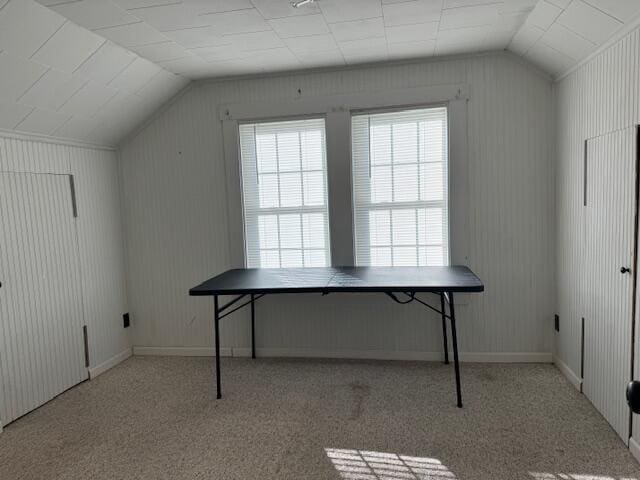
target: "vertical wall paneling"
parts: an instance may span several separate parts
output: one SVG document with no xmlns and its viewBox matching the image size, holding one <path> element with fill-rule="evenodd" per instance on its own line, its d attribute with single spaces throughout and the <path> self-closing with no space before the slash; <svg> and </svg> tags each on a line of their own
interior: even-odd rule
<svg viewBox="0 0 640 480">
<path fill-rule="evenodd" d="M 3 409 L 0 414 L 4 424 L 28 412 L 86 378 L 87 372 L 84 363 L 82 303 L 77 251 L 77 241 L 68 176 L 56 174 L 11 173 L 0 173 L 0 230 L 1 242 L 0 259 L 3 285 L 0 291 L 0 325 Z"/>
<path fill-rule="evenodd" d="M 218 114 L 220 104 L 294 102 L 299 88 L 304 98 L 371 93 L 427 86 L 468 84 L 471 92 L 467 107 L 468 165 L 466 207 L 468 263 L 486 283 L 486 293 L 465 299 L 458 311 L 461 319 L 460 342 L 462 350 L 483 359 L 497 353 L 516 354 L 508 358 L 549 358 L 552 344 L 554 275 L 554 172 L 551 153 L 551 85 L 549 79 L 504 53 L 467 58 L 244 79 L 198 84 L 120 149 L 130 306 L 135 321 L 133 344 L 146 347 L 178 347 L 198 353 L 212 347 L 212 300 L 187 296 L 188 288 L 233 264 L 227 226 L 227 196 L 222 127 Z M 421 308 L 397 305 L 379 296 L 328 296 L 265 297 L 257 306 L 257 353 L 278 354 L 429 358 L 441 351 L 438 320 Z M 248 322 L 227 321 L 221 323 L 221 345 L 248 353 L 249 337 Z"/>
<path fill-rule="evenodd" d="M 557 357 L 576 374 L 580 376 L 581 342 L 581 318 L 585 317 L 587 339 L 590 333 L 589 309 L 592 303 L 588 302 L 591 286 L 587 280 L 588 265 L 585 259 L 589 229 L 586 210 L 583 204 L 584 186 L 583 182 L 584 144 L 586 140 L 626 131 L 640 123 L 640 92 L 637 87 L 640 82 L 640 30 L 636 29 L 569 75 L 555 84 L 557 139 L 556 145 L 557 169 L 557 234 L 556 249 L 557 309 L 562 322 L 561 331 L 555 334 L 555 349 Z M 585 377 L 599 374 L 603 377 L 589 379 L 593 383 L 608 384 L 605 371 L 589 372 L 590 362 L 585 351 Z M 615 410 L 619 404 L 619 392 L 610 392 L 611 400 L 601 407 L 602 411 Z M 632 432 L 636 442 L 640 442 L 640 421 L 635 417 Z M 620 363 L 622 370 L 613 375 L 620 381 L 630 369 Z M 607 160 L 612 163 L 620 160 L 617 154 Z M 636 361 L 638 358 L 638 342 L 636 342 Z M 631 337 L 624 341 L 631 343 Z M 621 199 L 620 208 L 625 204 Z M 604 337 L 607 342 L 612 337 Z"/>
<path fill-rule="evenodd" d="M 124 247 L 121 229 L 121 218 L 117 162 L 113 152 L 78 148 L 70 151 L 70 165 L 73 172 L 77 203 L 78 242 L 82 281 L 82 293 L 85 321 L 88 328 L 89 349 L 92 369 L 130 347 L 129 331 L 123 328 L 122 314 L 127 311 L 124 260 Z"/>
<path fill-rule="evenodd" d="M 11 174 L 36 174 L 58 178 L 64 183 L 65 205 L 73 220 L 70 196 L 69 175 L 73 175 L 78 214 L 74 221 L 74 236 L 70 240 L 74 244 L 76 272 L 78 280 L 74 293 L 81 302 L 81 324 L 87 327 L 91 363 L 89 371 L 101 371 L 128 355 L 130 351 L 129 331 L 124 329 L 122 323 L 122 314 L 127 311 L 124 262 L 124 252 L 119 194 L 118 166 L 115 152 L 106 150 L 82 148 L 0 135 L 0 175 Z M 0 359 L 0 368 L 3 374 L 22 375 L 25 367 L 8 365 Z M 0 399 L 0 412 L 5 412 L 14 408 L 15 400 Z M 14 322 L 16 317 L 14 313 L 6 317 L 4 310 L 0 315 L 0 319 Z M 60 301 L 63 297 L 47 289 L 47 294 Z M 8 423 L 4 413 L 0 413 L 0 424 Z M 82 348 L 81 366 L 85 375 L 84 360 L 84 348 Z M 1 226 L 3 234 L 9 234 L 13 229 Z M 0 397 L 8 392 L 8 388 L 0 388 Z M 0 309 L 9 307 L 0 301 Z M 78 336 L 82 344 L 82 331 Z"/>
</svg>

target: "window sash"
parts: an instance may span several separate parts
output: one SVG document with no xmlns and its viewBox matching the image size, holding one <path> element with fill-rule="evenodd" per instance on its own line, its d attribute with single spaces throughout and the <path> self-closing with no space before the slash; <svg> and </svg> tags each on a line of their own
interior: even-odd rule
<svg viewBox="0 0 640 480">
<path fill-rule="evenodd" d="M 252 267 L 321 266 L 330 266 L 330 250 L 327 188 L 325 123 L 323 117 L 309 119 L 277 121 L 265 123 L 251 123 L 239 125 L 239 134 L 245 250 L 245 266 Z M 290 142 L 281 144 L 280 139 L 291 134 Z M 289 149 L 287 157 L 279 151 L 280 146 Z M 294 205 L 286 203 L 293 198 L 297 200 Z M 267 228 L 271 236 L 265 240 Z M 260 142 L 266 142 L 260 151 Z M 292 197 L 289 191 L 298 191 Z M 287 231 L 290 238 L 283 238 Z M 281 225 L 285 220 L 286 228 Z M 275 222 L 276 230 L 272 230 Z"/>
<path fill-rule="evenodd" d="M 362 112 L 352 115 L 352 175 L 355 264 L 360 265 L 386 264 L 393 265 L 449 265 L 448 160 L 448 124 L 446 107 L 431 107 L 431 108 L 374 112 Z M 371 212 L 390 212 L 388 225 L 382 222 L 383 236 L 389 235 L 387 244 L 379 244 L 378 226 L 372 227 Z M 429 234 L 430 230 L 440 234 L 441 242 L 429 242 L 420 237 L 420 222 L 418 216 L 422 211 L 429 212 L 435 221 L 427 228 L 428 218 L 424 219 L 422 235 Z M 394 212 L 402 212 L 407 219 L 412 209 L 416 218 L 403 233 L 393 226 Z M 399 142 L 394 138 L 395 126 L 400 125 L 399 132 L 408 133 L 414 123 L 416 131 L 406 136 L 407 139 L 415 141 L 415 145 Z M 436 167 L 431 173 L 433 178 L 440 178 L 435 184 L 436 190 L 431 190 L 421 182 L 428 179 L 427 166 Z M 393 237 L 415 233 L 415 241 L 402 244 L 394 244 Z M 421 249 L 438 246 L 441 250 L 441 255 L 428 257 Z M 389 249 L 388 256 L 382 259 L 378 255 L 382 249 Z M 395 175 L 404 170 L 408 176 L 397 179 Z M 429 198 L 430 192 L 439 190 L 442 194 Z M 382 174 L 380 180 L 376 186 L 376 170 Z M 415 248 L 415 256 L 411 259 L 410 248 Z M 399 162 L 396 158 L 396 153 L 404 154 Z M 384 135 L 376 137 L 382 127 Z M 397 262 L 395 256 L 395 249 L 399 251 Z M 376 198 L 378 190 L 383 195 Z M 435 215 L 433 209 L 439 210 L 439 214 Z M 437 165 L 441 165 L 441 170 L 437 171 Z M 427 124 L 432 126 L 427 132 Z M 438 223 L 438 215 L 443 219 Z M 416 180 L 411 186 L 414 176 Z"/>
</svg>

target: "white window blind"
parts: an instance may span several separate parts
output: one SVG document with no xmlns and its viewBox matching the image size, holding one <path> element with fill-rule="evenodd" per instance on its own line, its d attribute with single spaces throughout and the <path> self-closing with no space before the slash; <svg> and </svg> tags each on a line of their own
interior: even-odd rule
<svg viewBox="0 0 640 480">
<path fill-rule="evenodd" d="M 242 175 L 246 263 L 249 268 L 316 267 L 330 265 L 327 195 L 325 126 L 324 118 L 277 122 L 242 124 L 239 129 Z"/>
<path fill-rule="evenodd" d="M 378 266 L 440 266 L 449 264 L 448 231 L 448 160 L 447 111 L 445 107 L 378 113 L 357 114 L 352 117 L 352 141 L 355 247 L 356 264 Z"/>
</svg>

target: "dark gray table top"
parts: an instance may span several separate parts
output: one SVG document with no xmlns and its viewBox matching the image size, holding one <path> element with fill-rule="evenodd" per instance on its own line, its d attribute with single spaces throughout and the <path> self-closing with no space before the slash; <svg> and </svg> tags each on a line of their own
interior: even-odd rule
<svg viewBox="0 0 640 480">
<path fill-rule="evenodd" d="M 462 266 L 432 267 L 360 267 L 347 266 L 341 267 L 262 269 L 232 269 L 214 277 L 191 289 L 188 294 L 195 296 L 277 293 L 309 293 L 318 292 L 322 293 L 343 292 L 390 292 L 399 291 L 422 292 L 481 292 L 485 289 L 481 281 L 468 267 Z"/>
</svg>

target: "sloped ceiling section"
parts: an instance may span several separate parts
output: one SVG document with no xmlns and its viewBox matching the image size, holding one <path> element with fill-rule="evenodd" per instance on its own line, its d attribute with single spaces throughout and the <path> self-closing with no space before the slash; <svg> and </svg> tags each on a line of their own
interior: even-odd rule
<svg viewBox="0 0 640 480">
<path fill-rule="evenodd" d="M 640 13 L 640 0 L 540 0 L 510 43 L 509 49 L 525 58 L 555 76 L 562 74 L 588 56 L 628 23 L 634 20 Z"/>
<path fill-rule="evenodd" d="M 315 0 L 295 8 L 289 0 L 39 0 L 65 17 L 174 72 L 194 78 L 235 75 L 328 66 L 337 66 L 409 58 L 504 49 L 539 0 Z"/>
<path fill-rule="evenodd" d="M 185 86 L 189 81 L 73 22 L 56 12 L 32 0 L 0 0 L 0 129 L 71 139 L 106 146 L 114 146 L 169 98 Z"/>
</svg>

